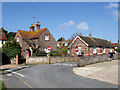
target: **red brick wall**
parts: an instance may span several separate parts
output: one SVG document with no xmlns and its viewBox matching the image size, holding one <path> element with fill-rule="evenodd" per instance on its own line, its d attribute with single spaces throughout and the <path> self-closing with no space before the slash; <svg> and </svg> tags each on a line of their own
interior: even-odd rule
<svg viewBox="0 0 120 90">
<path fill-rule="evenodd" d="M 84 56 L 90 56 L 88 55 L 93 56 L 94 55 L 93 52 L 93 47 L 87 47 L 89 46 L 85 45 L 86 44 L 81 41 L 81 40 L 76 40 L 72 45 L 70 48 L 70 55 L 75 56 L 76 56 L 75 46 L 76 47 L 78 45 L 80 45 L 83 53 L 84 53 Z M 96 47 L 96 50 L 97 54 L 95 55 L 102 55 L 103 53 L 103 47 Z M 106 55 L 107 54 L 110 52 L 110 48 L 105 48 Z M 112 52 L 114 52 L 114 48 L 112 48 Z"/>
<path fill-rule="evenodd" d="M 87 56 L 89 55 L 88 48 L 82 41 L 78 40 L 76 40 L 72 45 L 70 48 L 71 55 L 74 56 L 76 55 L 76 53 L 75 49 L 76 45 L 80 45 L 82 50 L 83 53 L 84 51 L 84 55 Z"/>
</svg>

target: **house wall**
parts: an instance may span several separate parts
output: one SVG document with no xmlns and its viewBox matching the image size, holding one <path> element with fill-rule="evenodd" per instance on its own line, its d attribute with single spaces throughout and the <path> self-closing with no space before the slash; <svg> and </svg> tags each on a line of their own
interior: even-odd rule
<svg viewBox="0 0 120 90">
<path fill-rule="evenodd" d="M 41 48 L 39 49 L 43 50 L 43 47 L 46 47 L 51 46 L 51 50 L 55 50 L 56 52 L 57 48 L 57 43 L 53 36 L 52 35 L 48 30 L 45 30 L 40 36 L 38 39 L 31 39 L 36 43 L 37 48 L 38 46 L 37 45 L 41 45 Z M 30 53 L 26 50 L 28 46 L 28 45 L 21 37 L 19 33 L 20 32 L 18 32 L 15 37 L 15 39 L 17 39 L 17 35 L 19 35 L 19 43 L 22 49 L 22 53 L 21 53 L 25 58 L 26 56 L 26 54 Z M 45 37 L 44 39 L 45 34 L 49 34 L 49 41 L 45 41 Z"/>
<path fill-rule="evenodd" d="M 2 40 L 0 40 L 0 47 L 2 47 Z"/>
<path fill-rule="evenodd" d="M 78 40 L 76 40 L 72 45 L 69 50 L 70 50 L 70 55 L 75 56 L 76 56 L 75 46 L 76 47 L 78 45 L 82 46 L 81 47 L 81 49 L 85 56 L 88 56 L 89 54 L 89 50 L 87 49 L 89 49 L 82 41 Z"/>
<path fill-rule="evenodd" d="M 84 44 L 86 43 L 84 43 L 80 40 L 76 40 L 72 45 L 69 50 L 70 50 L 70 55 L 72 56 L 76 56 L 75 46 L 76 47 L 78 45 L 80 45 L 83 53 L 85 54 L 82 56 L 90 56 L 88 55 L 92 56 L 95 55 L 93 56 L 98 55 L 102 55 L 103 53 L 103 47 L 96 47 L 96 50 L 97 54 L 93 54 L 93 47 L 89 47 Z M 105 48 L 105 54 L 108 54 L 110 52 L 110 48 Z M 112 48 L 112 52 L 114 52 L 114 48 Z"/>
<path fill-rule="evenodd" d="M 51 46 L 51 50 L 57 51 L 57 43 L 53 36 L 52 35 L 49 31 L 50 30 L 45 30 L 42 34 L 41 36 L 40 34 L 39 41 L 40 42 L 44 42 L 41 44 L 41 48 L 43 51 L 43 47 L 46 47 Z M 45 36 L 44 38 L 45 34 L 49 34 L 49 41 L 45 41 Z"/>
<path fill-rule="evenodd" d="M 6 41 L 7 40 L 0 40 L 0 49 L 2 46 Z M 3 43 L 3 44 L 2 45 L 2 43 Z"/>
</svg>

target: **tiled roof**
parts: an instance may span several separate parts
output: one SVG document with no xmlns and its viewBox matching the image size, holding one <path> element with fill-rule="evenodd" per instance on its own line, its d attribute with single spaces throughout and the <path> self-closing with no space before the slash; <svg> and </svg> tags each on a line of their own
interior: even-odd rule
<svg viewBox="0 0 120 90">
<path fill-rule="evenodd" d="M 45 28 L 41 29 L 37 31 L 28 31 L 18 30 L 18 31 L 20 34 L 22 38 L 39 38 L 39 37 L 42 33 L 43 31 L 47 29 L 48 28 Z"/>
<path fill-rule="evenodd" d="M 92 37 L 78 36 L 81 38 L 89 45 L 92 46 L 105 47 L 114 47 L 111 43 L 106 40 Z"/>
<path fill-rule="evenodd" d="M 117 43 L 111 43 L 114 47 L 118 47 L 120 45 Z"/>
<path fill-rule="evenodd" d="M 4 33 L 0 33 L 0 40 L 7 40 L 7 39 Z"/>
</svg>

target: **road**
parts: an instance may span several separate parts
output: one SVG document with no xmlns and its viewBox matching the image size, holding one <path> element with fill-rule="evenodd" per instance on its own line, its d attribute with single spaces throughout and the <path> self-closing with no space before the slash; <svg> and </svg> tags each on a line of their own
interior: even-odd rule
<svg viewBox="0 0 120 90">
<path fill-rule="evenodd" d="M 78 76 L 73 73 L 73 67 L 77 67 L 76 66 L 75 62 L 70 62 L 72 63 L 65 63 L 61 64 L 61 63 L 56 64 L 52 64 L 48 65 L 49 64 L 42 65 L 38 65 L 25 68 L 19 68 L 16 70 L 15 68 L 14 71 L 12 73 L 4 74 L 3 76 L 3 80 L 7 88 L 119 88 L 115 85 L 111 84 L 95 80 Z"/>
</svg>

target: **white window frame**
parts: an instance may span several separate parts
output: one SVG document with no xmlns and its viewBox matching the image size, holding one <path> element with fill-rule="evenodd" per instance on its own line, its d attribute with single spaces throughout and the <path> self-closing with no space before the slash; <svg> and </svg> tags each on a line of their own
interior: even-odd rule
<svg viewBox="0 0 120 90">
<path fill-rule="evenodd" d="M 57 43 L 57 46 L 60 47 L 60 43 Z"/>
<path fill-rule="evenodd" d="M 19 34 L 17 37 L 17 42 L 19 42 Z"/>
<path fill-rule="evenodd" d="M 49 41 L 49 34 L 45 34 L 45 41 Z"/>
<path fill-rule="evenodd" d="M 65 46 L 68 46 L 68 42 L 65 42 Z"/>
<path fill-rule="evenodd" d="M 94 46 L 93 49 L 93 54 L 97 54 L 96 46 Z"/>
<path fill-rule="evenodd" d="M 110 52 L 112 52 L 112 48 L 110 46 Z"/>
<path fill-rule="evenodd" d="M 103 47 L 103 53 L 106 53 L 105 47 Z"/>
</svg>

